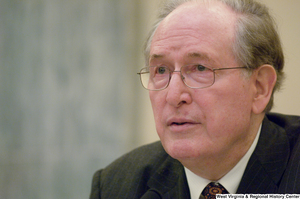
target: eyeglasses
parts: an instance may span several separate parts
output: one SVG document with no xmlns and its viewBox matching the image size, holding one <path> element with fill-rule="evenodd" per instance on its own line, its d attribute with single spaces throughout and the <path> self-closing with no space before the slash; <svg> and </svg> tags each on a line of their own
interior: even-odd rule
<svg viewBox="0 0 300 199">
<path fill-rule="evenodd" d="M 142 70 L 138 74 L 140 75 L 140 79 L 142 84 L 145 89 L 153 91 L 158 91 L 167 88 L 170 82 L 172 75 L 172 73 L 176 72 L 180 72 L 181 77 L 186 86 L 190 88 L 197 89 L 205 88 L 209 87 L 213 85 L 215 81 L 215 71 L 219 70 L 240 69 L 247 69 L 247 67 L 218 68 L 213 69 L 197 64 L 193 64 L 191 65 L 187 65 L 181 67 L 180 71 L 171 71 L 168 67 L 162 66 L 151 66 L 140 69 Z"/>
</svg>

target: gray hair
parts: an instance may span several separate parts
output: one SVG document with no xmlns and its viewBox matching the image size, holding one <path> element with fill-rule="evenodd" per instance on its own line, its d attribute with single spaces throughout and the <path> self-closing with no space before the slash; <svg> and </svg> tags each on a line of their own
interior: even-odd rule
<svg viewBox="0 0 300 199">
<path fill-rule="evenodd" d="M 195 1 L 194 2 L 200 1 L 204 2 L 219 1 L 230 7 L 232 10 L 238 14 L 238 20 L 235 28 L 236 30 L 235 41 L 233 44 L 232 49 L 236 60 L 241 66 L 245 66 L 252 70 L 266 64 L 272 65 L 276 71 L 277 75 L 277 81 L 273 90 L 270 101 L 265 109 L 265 112 L 269 112 L 273 106 L 274 96 L 275 91 L 279 90 L 284 78 L 283 68 L 284 66 L 284 57 L 282 48 L 275 21 L 273 19 L 269 13 L 268 8 L 264 5 L 253 0 L 166 0 L 160 10 L 157 21 L 154 25 L 145 44 L 144 51 L 146 65 L 148 65 L 151 43 L 156 30 L 165 17 L 168 15 L 179 6 L 187 2 Z"/>
</svg>

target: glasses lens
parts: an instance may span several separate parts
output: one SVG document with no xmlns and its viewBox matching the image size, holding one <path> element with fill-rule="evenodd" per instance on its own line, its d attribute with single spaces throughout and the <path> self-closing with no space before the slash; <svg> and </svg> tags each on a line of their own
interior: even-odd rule
<svg viewBox="0 0 300 199">
<path fill-rule="evenodd" d="M 165 67 L 154 67 L 150 66 L 152 67 L 146 67 L 142 69 L 140 73 L 142 85 L 147 89 L 152 90 L 161 90 L 167 87 L 169 79 L 170 71 Z"/>
<path fill-rule="evenodd" d="M 184 80 L 186 84 L 187 85 L 192 88 L 204 88 L 210 86 L 214 83 L 214 73 L 211 69 L 198 64 L 194 64 L 196 65 L 189 65 L 182 67 L 181 71 L 183 76 L 184 76 Z"/>
</svg>

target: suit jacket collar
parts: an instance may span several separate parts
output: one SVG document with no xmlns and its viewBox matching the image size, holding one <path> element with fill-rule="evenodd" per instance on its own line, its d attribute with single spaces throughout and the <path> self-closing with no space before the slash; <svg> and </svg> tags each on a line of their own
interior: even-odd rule
<svg viewBox="0 0 300 199">
<path fill-rule="evenodd" d="M 278 193 L 278 186 L 285 170 L 288 162 L 289 152 L 290 154 L 289 145 L 289 141 L 284 129 L 275 124 L 270 121 L 265 117 L 264 119 L 260 136 L 258 143 L 249 161 L 245 171 L 238 189 L 237 193 Z"/>
</svg>

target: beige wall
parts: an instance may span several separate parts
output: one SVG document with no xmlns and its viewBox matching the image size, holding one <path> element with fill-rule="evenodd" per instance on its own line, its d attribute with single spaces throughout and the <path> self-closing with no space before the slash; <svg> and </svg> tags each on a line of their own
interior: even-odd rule
<svg viewBox="0 0 300 199">
<path fill-rule="evenodd" d="M 299 90 L 300 82 L 300 11 L 299 13 L 300 5 L 300 0 L 259 0 L 266 4 L 277 21 L 280 35 L 282 40 L 286 61 L 285 69 L 286 75 L 286 80 L 284 83 L 283 89 L 275 95 L 275 106 L 272 112 L 278 112 L 288 114 L 293 114 L 300 115 L 300 108 L 299 104 L 300 94 Z M 148 99 L 148 93 L 146 91 L 142 92 L 143 106 L 140 130 L 141 134 L 140 139 L 140 144 L 148 143 L 158 139 L 155 130 L 151 106 Z M 158 8 L 158 1 L 147 2 L 151 4 L 151 8 Z M 154 17 L 154 12 L 148 12 L 149 17 L 147 20 L 151 21 Z"/>
</svg>

